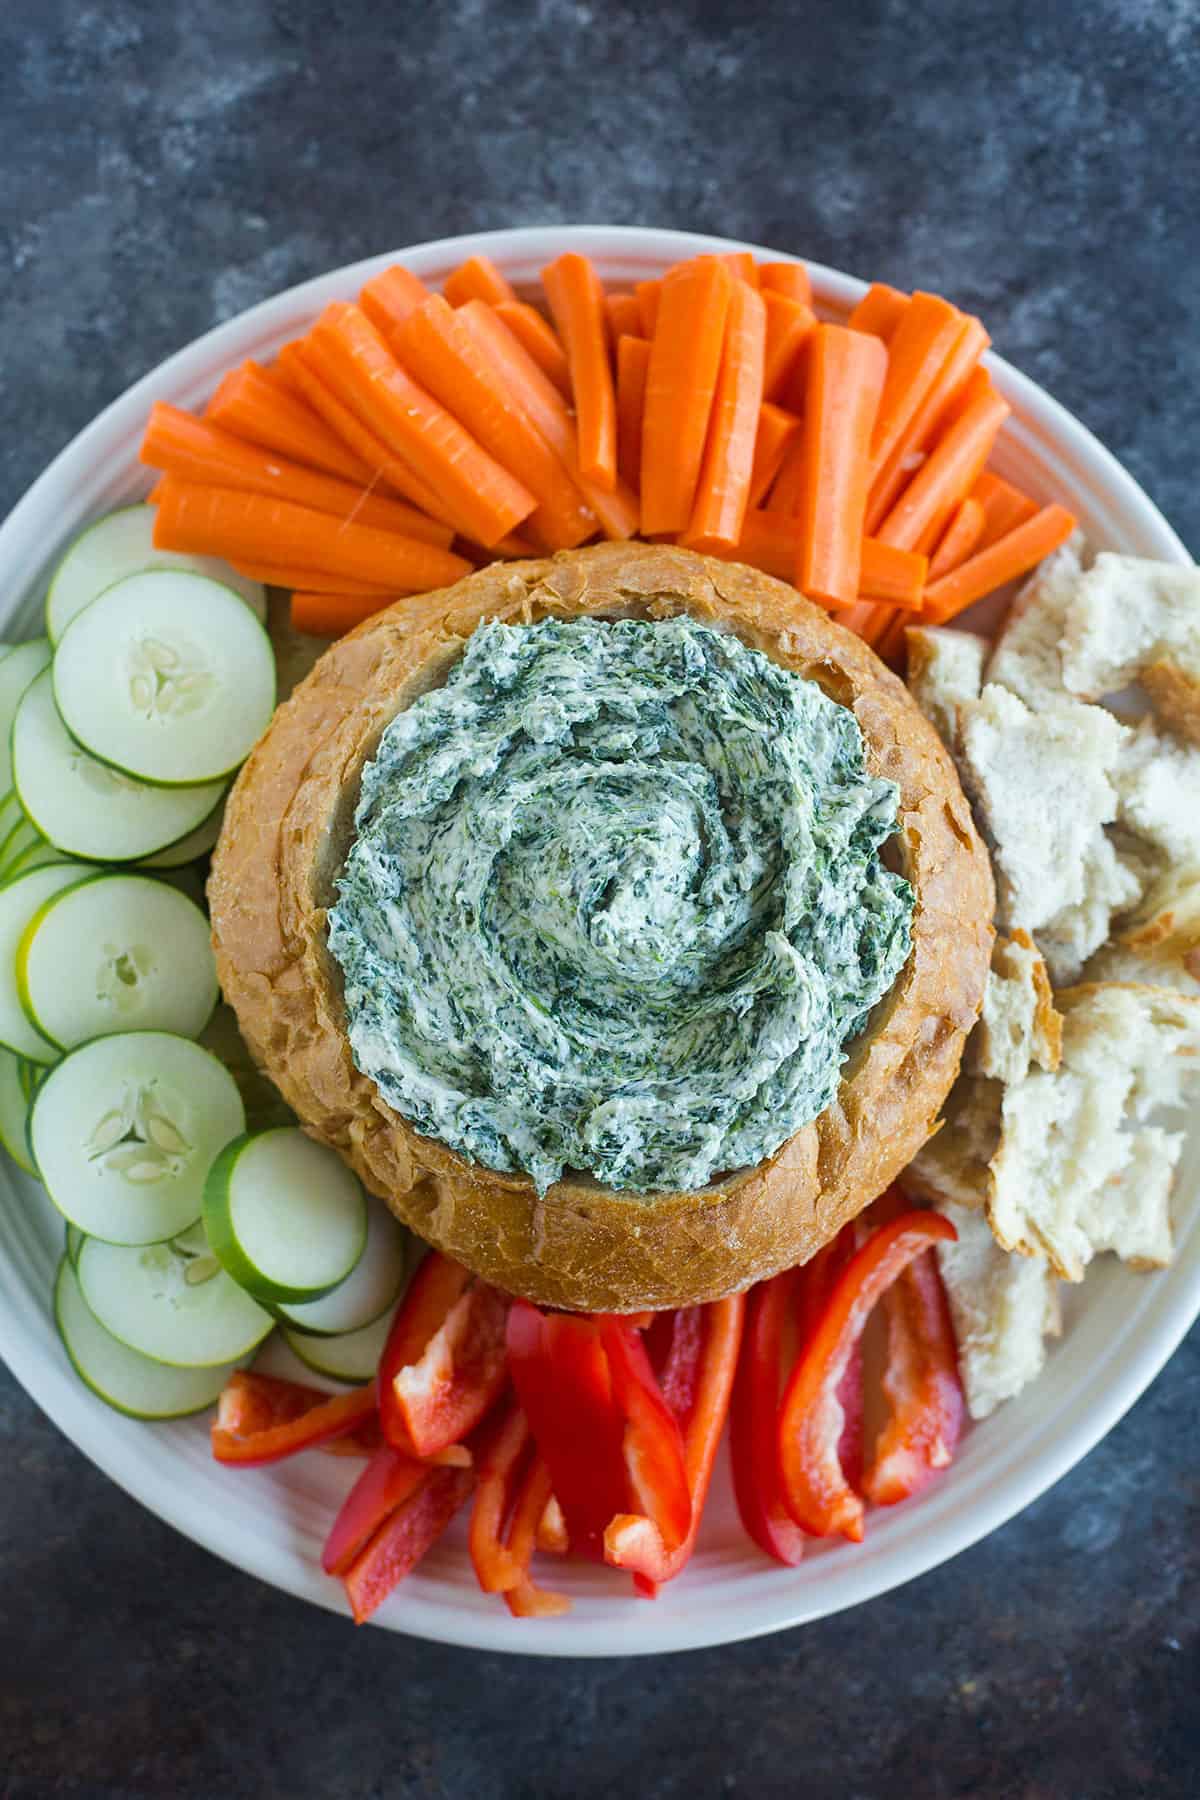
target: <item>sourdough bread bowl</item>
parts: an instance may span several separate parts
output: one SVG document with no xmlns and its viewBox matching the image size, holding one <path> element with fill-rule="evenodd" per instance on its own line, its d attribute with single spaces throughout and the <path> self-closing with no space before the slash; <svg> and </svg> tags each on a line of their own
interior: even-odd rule
<svg viewBox="0 0 1200 1800">
<path fill-rule="evenodd" d="M 450 588 L 396 604 L 332 646 L 284 705 L 244 767 L 229 800 L 208 886 L 219 975 L 252 1051 L 313 1135 L 334 1148 L 416 1233 L 496 1285 L 545 1305 L 576 1310 L 634 1311 L 708 1302 L 807 1259 L 886 1186 L 932 1132 L 981 1003 L 992 943 L 993 890 L 989 865 L 952 763 L 905 689 L 862 642 L 784 584 L 747 568 L 665 545 L 609 544 L 544 560 L 495 564 Z M 327 914 L 351 843 L 362 775 L 392 718 L 446 678 L 479 623 L 532 624 L 544 618 L 667 618 L 680 614 L 728 631 L 773 662 L 810 679 L 858 720 L 869 772 L 898 784 L 898 828 L 887 853 L 915 890 L 910 955 L 849 1050 L 834 1102 L 756 1167 L 731 1171 L 698 1191 L 647 1194 L 606 1188 L 587 1175 L 560 1179 L 541 1195 L 527 1175 L 497 1172 L 416 1131 L 354 1065 L 340 971 L 328 948 Z"/>
</svg>

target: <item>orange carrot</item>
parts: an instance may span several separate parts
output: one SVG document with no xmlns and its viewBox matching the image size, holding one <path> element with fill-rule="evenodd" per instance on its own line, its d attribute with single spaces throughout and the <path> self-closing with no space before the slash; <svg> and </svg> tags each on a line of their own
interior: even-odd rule
<svg viewBox="0 0 1200 1800">
<path fill-rule="evenodd" d="M 1078 521 L 1064 508 L 1054 504 L 1043 507 L 1032 517 L 926 589 L 926 615 L 931 623 L 945 623 L 974 602 L 1032 569 L 1070 536 Z"/>
<path fill-rule="evenodd" d="M 374 597 L 343 593 L 308 592 L 296 591 L 290 597 L 290 623 L 292 630 L 298 633 L 332 638 L 342 635 L 389 606 L 399 595 Z"/>
<path fill-rule="evenodd" d="M 765 402 L 760 409 L 750 487 L 749 506 L 759 508 L 778 473 L 787 452 L 801 430 L 802 422 L 796 415 L 770 402 Z"/>
<path fill-rule="evenodd" d="M 641 311 L 635 294 L 608 294 L 605 299 L 605 308 L 611 344 L 615 348 L 622 336 L 642 337 Z"/>
<path fill-rule="evenodd" d="M 535 307 L 523 302 L 499 304 L 494 310 L 528 354 L 567 401 L 571 399 L 570 374 L 566 356 L 555 330 Z"/>
<path fill-rule="evenodd" d="M 810 307 L 812 303 L 811 283 L 805 264 L 798 262 L 773 262 L 762 264 L 759 269 L 759 278 L 762 289 L 785 295 L 793 300 Z"/>
<path fill-rule="evenodd" d="M 724 264 L 732 276 L 743 281 L 756 290 L 760 287 L 760 272 L 751 252 L 728 252 L 718 254 L 716 259 Z M 793 265 L 778 265 L 788 267 Z"/>
<path fill-rule="evenodd" d="M 621 477 L 635 490 L 639 487 L 645 386 L 650 350 L 649 341 L 639 336 L 622 334 L 617 343 L 618 466 Z"/>
<path fill-rule="evenodd" d="M 878 336 L 885 341 L 889 341 L 908 308 L 909 297 L 899 290 L 884 283 L 874 283 L 852 311 L 848 320 L 850 328 Z"/>
<path fill-rule="evenodd" d="M 146 504 L 156 504 L 161 497 L 162 485 L 162 481 L 158 480 L 146 495 Z"/>
<path fill-rule="evenodd" d="M 534 511 L 535 498 L 469 435 L 453 416 L 407 375 L 360 309 L 350 304 L 335 303 L 328 305 L 304 341 L 318 374 L 353 411 L 434 490 L 455 520 L 484 545 L 494 544 Z"/>
<path fill-rule="evenodd" d="M 155 514 L 154 539 L 157 548 L 225 557 L 285 561 L 386 586 L 418 591 L 451 584 L 470 569 L 465 559 L 439 547 L 371 527 L 332 521 L 328 515 L 284 501 L 232 490 L 185 483 L 169 477 Z"/>
<path fill-rule="evenodd" d="M 929 567 L 931 580 L 935 580 L 957 567 L 971 555 L 977 547 L 982 534 L 985 518 L 983 505 L 968 494 L 956 507 L 930 559 Z"/>
<path fill-rule="evenodd" d="M 858 598 L 864 515 L 868 488 L 872 435 L 888 365 L 888 352 L 878 339 L 837 325 L 821 324 L 816 329 L 810 358 L 809 393 L 803 438 L 805 465 L 799 512 L 802 534 L 796 584 L 807 595 L 831 606 L 850 606 Z"/>
<path fill-rule="evenodd" d="M 375 470 L 340 439 L 312 409 L 257 363 L 250 360 L 226 374 L 204 410 L 207 420 L 247 440 L 275 450 L 303 464 L 364 484 L 371 482 Z"/>
<path fill-rule="evenodd" d="M 770 490 L 765 503 L 768 511 L 793 518 L 798 511 L 805 479 L 806 461 L 805 433 L 803 427 L 791 440 L 782 458 L 776 478 Z"/>
<path fill-rule="evenodd" d="M 535 538 L 552 550 L 576 547 L 595 532 L 597 524 L 559 458 L 511 395 L 502 377 L 471 329 L 441 296 L 433 296 L 410 314 L 393 339 L 401 364 L 467 428 L 477 442 L 533 494 L 539 504 L 527 523 Z"/>
<path fill-rule="evenodd" d="M 877 474 L 908 430 L 920 406 L 938 379 L 961 333 L 963 321 L 956 308 L 937 296 L 917 291 L 908 302 L 889 340 L 887 372 L 871 444 L 872 474 Z"/>
<path fill-rule="evenodd" d="M 642 320 L 642 333 L 648 339 L 652 339 L 655 331 L 662 284 L 661 280 L 655 279 L 635 283 L 635 289 Z"/>
<path fill-rule="evenodd" d="M 979 501 L 984 513 L 984 524 L 976 549 L 984 549 L 1014 528 L 1032 518 L 1038 509 L 1036 502 L 1006 481 L 986 469 L 979 477 L 971 491 L 973 497 Z"/>
<path fill-rule="evenodd" d="M 399 326 L 412 310 L 429 297 L 429 290 L 423 281 L 400 265 L 392 265 L 368 281 L 359 292 L 358 305 L 385 339 Z"/>
<path fill-rule="evenodd" d="M 479 565 L 491 564 L 499 559 L 512 559 L 525 560 L 538 557 L 541 553 L 537 545 L 513 532 L 488 549 L 462 537 L 457 540 L 459 552 L 468 556 Z"/>
<path fill-rule="evenodd" d="M 688 533 L 690 538 L 732 546 L 737 543 L 748 504 L 763 391 L 766 312 L 760 292 L 744 281 L 732 282 L 720 367 Z"/>
<path fill-rule="evenodd" d="M 610 493 L 615 489 L 617 465 L 615 388 L 607 350 L 607 329 L 602 286 L 591 260 L 575 252 L 566 252 L 542 270 L 543 287 L 569 363 L 577 431 L 579 468 L 583 478 Z"/>
<path fill-rule="evenodd" d="M 516 302 L 518 298 L 515 290 L 501 272 L 492 259 L 484 255 L 470 257 L 446 278 L 443 284 L 443 292 L 448 303 L 456 307 L 471 299 L 479 299 L 491 304 Z"/>
<path fill-rule="evenodd" d="M 901 610 L 879 609 L 887 612 L 887 619 L 881 623 L 877 620 L 868 638 L 881 659 L 895 666 L 900 664 L 907 654 L 906 633 L 913 620 Z"/>
<path fill-rule="evenodd" d="M 909 552 L 897 551 L 868 538 L 862 544 L 859 599 L 886 603 L 912 611 L 921 607 L 928 566 L 927 558 Z M 800 549 L 801 533 L 799 519 L 756 509 L 747 512 L 738 546 L 730 552 L 714 551 L 746 562 L 784 580 L 792 581 Z"/>
<path fill-rule="evenodd" d="M 816 325 L 816 316 L 807 304 L 770 289 L 764 289 L 762 296 L 766 310 L 766 341 L 764 375 L 764 395 L 769 400 L 778 400 L 788 387 L 803 346 Z"/>
<path fill-rule="evenodd" d="M 940 519 L 943 523 L 960 498 L 967 494 L 982 471 L 1000 429 L 1011 408 L 989 387 L 940 438 L 937 444 L 910 482 L 876 534 L 881 541 L 905 549 L 917 549 L 926 533 Z"/>
<path fill-rule="evenodd" d="M 678 266 L 663 279 L 647 374 L 642 453 L 642 531 L 648 535 L 685 530 L 689 524 L 721 360 L 726 318 L 734 282 L 722 262 L 699 259 Z"/>
<path fill-rule="evenodd" d="M 238 557 L 229 560 L 237 572 L 264 585 L 294 591 L 328 592 L 350 594 L 360 597 L 393 597 L 398 591 L 394 584 L 353 580 L 343 574 L 330 573 L 293 564 L 261 562 Z"/>
<path fill-rule="evenodd" d="M 868 504 L 866 522 L 868 532 L 876 532 L 914 472 L 922 463 L 929 445 L 944 426 L 948 410 L 962 392 L 989 341 L 988 335 L 978 319 L 967 315 L 962 321 L 958 338 L 940 374 L 885 463 L 873 477 Z"/>
<path fill-rule="evenodd" d="M 389 530 L 448 548 L 453 535 L 450 527 L 399 501 L 373 494 L 361 487 L 288 461 L 161 401 L 153 406 L 139 454 L 145 464 L 192 483 L 258 493 L 286 500 L 363 525 Z"/>
</svg>

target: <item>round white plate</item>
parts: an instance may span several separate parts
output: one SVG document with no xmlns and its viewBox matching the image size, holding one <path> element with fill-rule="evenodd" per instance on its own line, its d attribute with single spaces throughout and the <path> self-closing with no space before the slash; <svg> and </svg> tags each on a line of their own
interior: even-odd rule
<svg viewBox="0 0 1200 1800">
<path fill-rule="evenodd" d="M 952 1470 L 919 1499 L 871 1516 L 864 1545 L 822 1544 L 794 1571 L 763 1559 L 739 1528 L 724 1469 L 714 1487 L 695 1559 L 653 1604 L 633 1600 L 624 1577 L 601 1568 L 547 1566 L 545 1584 L 571 1593 L 575 1611 L 562 1618 L 519 1623 L 475 1586 L 460 1523 L 375 1617 L 383 1627 L 456 1644 L 552 1655 L 621 1655 L 695 1648 L 767 1633 L 861 1603 L 942 1562 L 998 1526 L 1047 1489 L 1107 1432 L 1165 1362 L 1200 1309 L 1200 1149 L 1193 1131 L 1177 1192 L 1178 1252 L 1170 1269 L 1145 1276 L 1105 1258 L 1070 1295 L 1066 1328 L 1037 1384 L 968 1434 Z M 51 1283 L 62 1245 L 62 1226 L 39 1188 L 5 1160 L 0 1172 L 0 1351 L 20 1381 L 78 1447 L 144 1505 L 213 1552 L 283 1589 L 337 1611 L 346 1611 L 340 1584 L 322 1576 L 317 1560 L 325 1532 L 356 1468 L 312 1454 L 272 1470 L 230 1471 L 209 1460 L 206 1419 L 149 1427 L 112 1413 L 77 1381 L 60 1346 L 51 1315 Z M 190 345 L 116 401 L 58 457 L 0 528 L 1 633 L 32 632 L 48 571 L 66 541 L 86 521 L 147 491 L 149 480 L 135 458 L 150 403 L 160 398 L 191 408 L 203 402 L 225 369 L 247 357 L 267 358 L 332 299 L 350 297 L 372 273 L 397 259 L 433 283 L 470 253 L 489 253 L 516 283 L 533 282 L 544 263 L 567 246 L 591 254 L 609 283 L 644 278 L 696 251 L 763 248 L 687 234 L 623 228 L 520 229 L 445 240 L 345 267 L 269 300 Z M 995 465 L 1037 497 L 1070 505 L 1096 544 L 1168 560 L 1188 561 L 1183 545 L 1131 478 L 1085 429 L 1030 381 L 995 359 L 993 377 L 1014 408 Z M 859 280 L 810 264 L 818 300 L 831 317 L 844 312 L 863 290 Z"/>
</svg>

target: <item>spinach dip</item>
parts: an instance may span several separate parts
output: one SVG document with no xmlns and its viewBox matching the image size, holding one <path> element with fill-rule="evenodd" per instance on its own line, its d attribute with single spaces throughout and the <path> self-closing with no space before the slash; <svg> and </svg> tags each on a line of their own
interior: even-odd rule
<svg viewBox="0 0 1200 1800">
<path fill-rule="evenodd" d="M 604 1187 L 640 1192 L 699 1189 L 723 1171 L 758 1163 L 829 1105 L 847 1048 L 908 957 L 913 890 L 879 858 L 897 823 L 897 787 L 868 773 L 856 719 L 815 685 L 727 635 L 682 616 L 662 621 L 591 619 L 477 627 L 446 682 L 393 719 L 364 773 L 355 834 L 329 914 L 329 946 L 342 971 L 354 1063 L 414 1127 L 491 1170 L 527 1172 L 542 1193 L 566 1171 L 591 1173 Z"/>
</svg>

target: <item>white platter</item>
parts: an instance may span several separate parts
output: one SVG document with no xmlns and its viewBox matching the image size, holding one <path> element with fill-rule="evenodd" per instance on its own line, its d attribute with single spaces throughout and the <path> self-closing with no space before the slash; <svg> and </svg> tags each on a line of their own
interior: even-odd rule
<svg viewBox="0 0 1200 1800">
<path fill-rule="evenodd" d="M 1137 1275 L 1107 1258 L 1069 1298 L 1067 1328 L 1036 1385 L 968 1434 L 955 1465 L 930 1493 L 871 1519 L 864 1545 L 820 1544 L 796 1571 L 769 1564 L 740 1531 L 723 1469 L 714 1490 L 693 1564 L 655 1603 L 634 1601 L 617 1573 L 588 1567 L 549 1568 L 545 1583 L 571 1593 L 575 1610 L 565 1618 L 519 1622 L 476 1588 L 460 1524 L 375 1617 L 382 1627 L 455 1644 L 547 1655 L 622 1655 L 696 1648 L 774 1631 L 862 1603 L 941 1563 L 1015 1515 L 1082 1458 L 1140 1395 L 1200 1312 L 1200 1146 L 1193 1130 L 1176 1194 L 1177 1257 L 1168 1271 Z M 5 1159 L 0 1169 L 0 1353 L 33 1397 L 85 1454 L 146 1507 L 213 1552 L 277 1587 L 336 1611 L 345 1611 L 341 1587 L 321 1574 L 317 1558 L 332 1515 L 355 1470 L 339 1460 L 312 1454 L 272 1470 L 229 1471 L 209 1460 L 206 1420 L 152 1427 L 109 1412 L 75 1377 L 58 1342 L 51 1311 L 52 1280 L 62 1245 L 62 1226 L 40 1189 Z M 7 637 L 35 630 L 46 574 L 65 542 L 85 522 L 145 492 L 150 481 L 135 457 L 151 401 L 160 398 L 191 408 L 204 401 L 225 369 L 249 356 L 267 358 L 332 299 L 350 297 L 371 273 L 397 259 L 434 283 L 470 253 L 489 253 L 519 286 L 566 246 L 590 253 L 609 283 L 649 277 L 679 258 L 705 250 L 763 248 L 687 234 L 625 228 L 519 229 L 452 239 L 395 252 L 332 272 L 259 305 L 187 347 L 117 400 L 56 459 L 0 528 L 0 632 Z M 994 358 L 993 377 L 1014 408 L 995 465 L 1038 498 L 1060 500 L 1077 513 L 1091 540 L 1102 546 L 1169 560 L 1188 561 L 1184 547 L 1136 483 L 1079 423 L 1029 380 Z M 861 281 L 810 264 L 818 301 L 832 317 L 845 311 L 863 290 Z"/>
</svg>

